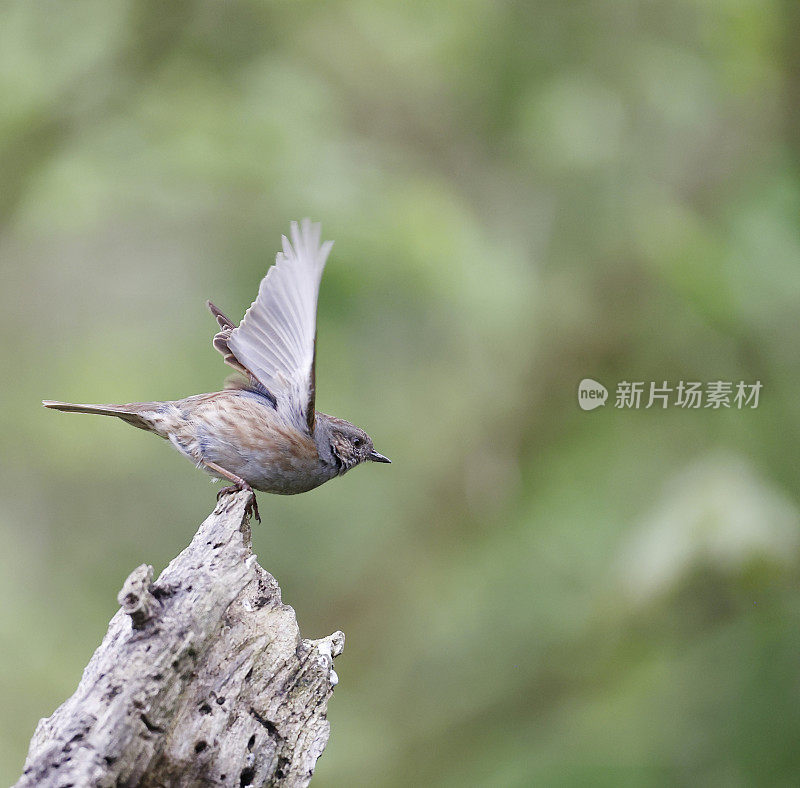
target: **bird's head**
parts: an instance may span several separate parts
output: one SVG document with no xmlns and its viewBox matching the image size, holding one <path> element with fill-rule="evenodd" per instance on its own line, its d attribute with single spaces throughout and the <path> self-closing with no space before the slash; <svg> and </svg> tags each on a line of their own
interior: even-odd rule
<svg viewBox="0 0 800 788">
<path fill-rule="evenodd" d="M 372 440 L 366 432 L 358 427 L 344 420 L 329 416 L 325 416 L 323 429 L 329 442 L 330 450 L 339 467 L 339 476 L 362 462 L 369 461 L 388 463 L 392 462 L 388 458 L 375 451 Z M 324 414 L 317 414 L 318 418 Z"/>
</svg>

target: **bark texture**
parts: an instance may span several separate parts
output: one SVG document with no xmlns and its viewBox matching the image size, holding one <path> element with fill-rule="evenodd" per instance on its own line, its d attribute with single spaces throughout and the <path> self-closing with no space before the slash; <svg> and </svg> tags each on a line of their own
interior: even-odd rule
<svg viewBox="0 0 800 788">
<path fill-rule="evenodd" d="M 121 607 L 109 624 L 108 632 L 86 668 L 75 694 L 37 726 L 18 788 L 50 786 L 57 788 L 100 786 L 307 786 L 330 734 L 326 705 L 338 679 L 331 663 L 342 651 L 345 636 L 340 631 L 316 641 L 302 640 L 293 608 L 282 604 L 280 588 L 274 578 L 260 567 L 252 551 L 250 525 L 245 513 L 249 492 L 224 496 L 187 547 L 153 583 L 153 569 L 145 564 L 132 571 L 118 597 Z"/>
</svg>

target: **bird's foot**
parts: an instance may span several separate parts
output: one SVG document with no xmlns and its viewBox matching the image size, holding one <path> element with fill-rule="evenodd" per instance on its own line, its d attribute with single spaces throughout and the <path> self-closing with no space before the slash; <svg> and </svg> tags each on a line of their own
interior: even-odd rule
<svg viewBox="0 0 800 788">
<path fill-rule="evenodd" d="M 249 516 L 253 515 L 260 525 L 261 520 L 255 493 L 250 485 L 245 482 L 241 484 L 234 484 L 220 489 L 217 494 L 217 501 L 224 495 L 235 493 L 241 491 L 248 491 L 251 495 L 245 510 L 245 514 Z"/>
<path fill-rule="evenodd" d="M 250 499 L 247 505 L 245 512 L 247 514 L 252 514 L 255 518 L 259 524 L 261 524 L 261 520 L 256 497 L 255 492 L 248 485 L 248 489 L 251 495 Z"/>
<path fill-rule="evenodd" d="M 216 498 L 218 502 L 222 496 L 228 494 L 232 494 L 237 492 L 243 489 L 236 485 L 229 485 L 218 490 Z"/>
</svg>

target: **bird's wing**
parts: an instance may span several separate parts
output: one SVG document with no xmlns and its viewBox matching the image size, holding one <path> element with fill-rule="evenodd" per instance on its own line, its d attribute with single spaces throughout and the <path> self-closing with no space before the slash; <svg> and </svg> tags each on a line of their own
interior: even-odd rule
<svg viewBox="0 0 800 788">
<path fill-rule="evenodd" d="M 276 262 L 261 282 L 257 298 L 247 311 L 240 325 L 233 328 L 220 322 L 226 347 L 240 367 L 270 392 L 281 415 L 300 430 L 313 434 L 315 407 L 315 381 L 314 374 L 317 300 L 322 273 L 333 242 L 320 243 L 321 226 L 306 219 L 299 225 L 293 221 L 291 225 L 291 242 L 283 236 L 283 251 L 277 254 Z"/>
</svg>

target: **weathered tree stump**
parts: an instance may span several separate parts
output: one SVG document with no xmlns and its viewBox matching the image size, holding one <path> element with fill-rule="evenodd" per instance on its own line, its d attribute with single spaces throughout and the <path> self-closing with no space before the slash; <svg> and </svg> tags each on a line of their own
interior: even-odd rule
<svg viewBox="0 0 800 788">
<path fill-rule="evenodd" d="M 132 572 L 119 595 L 121 610 L 112 618 L 106 636 L 86 668 L 75 694 L 36 727 L 18 788 L 113 786 L 307 786 L 330 735 L 326 704 L 338 679 L 331 663 L 342 651 L 345 636 L 340 631 L 316 641 L 302 640 L 293 608 L 282 604 L 278 582 L 258 564 L 251 548 L 251 531 L 245 509 L 250 493 L 225 495 L 186 548 L 153 583 L 153 568 L 143 564 Z"/>
</svg>

